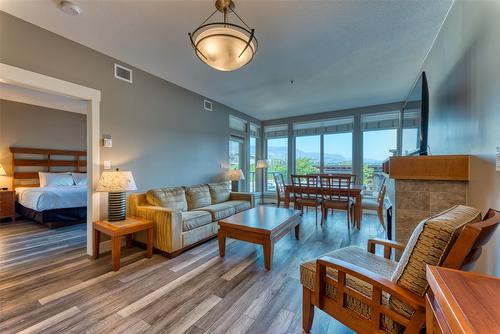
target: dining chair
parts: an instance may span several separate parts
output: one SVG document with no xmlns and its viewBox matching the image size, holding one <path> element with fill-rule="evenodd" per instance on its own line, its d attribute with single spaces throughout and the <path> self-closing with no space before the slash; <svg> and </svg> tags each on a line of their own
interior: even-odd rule
<svg viewBox="0 0 500 334">
<path fill-rule="evenodd" d="M 322 206 L 321 205 L 322 200 L 319 191 L 318 177 L 309 175 L 291 175 L 292 182 L 292 186 L 294 206 L 296 209 L 300 209 L 303 215 L 303 207 L 311 207 L 315 208 L 316 220 L 316 225 L 318 220 L 318 206 Z"/>
<path fill-rule="evenodd" d="M 384 204 L 386 191 L 386 187 L 385 182 L 378 193 L 377 198 L 365 197 L 362 198 L 362 209 L 365 210 L 373 210 L 377 212 L 378 219 L 384 230 L 386 229 L 384 219 Z"/>
<path fill-rule="evenodd" d="M 326 175 L 320 177 L 320 190 L 322 197 L 322 219 L 321 224 L 323 224 L 327 217 L 328 210 L 330 209 L 346 211 L 347 217 L 348 227 L 350 230 L 351 221 L 354 220 L 353 214 L 354 214 L 353 208 L 354 202 L 351 197 L 350 191 L 351 189 L 351 174 L 336 174 L 334 175 Z"/>
<path fill-rule="evenodd" d="M 277 172 L 273 174 L 273 175 L 275 182 L 277 194 L 277 207 L 279 208 L 280 207 L 282 200 L 284 203 L 285 197 L 285 183 L 283 174 Z"/>
</svg>

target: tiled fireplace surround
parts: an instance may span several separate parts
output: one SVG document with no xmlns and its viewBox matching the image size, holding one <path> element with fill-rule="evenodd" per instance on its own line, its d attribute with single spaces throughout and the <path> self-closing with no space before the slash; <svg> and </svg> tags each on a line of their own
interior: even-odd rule
<svg viewBox="0 0 500 334">
<path fill-rule="evenodd" d="M 441 181 L 419 180 L 396 180 L 388 179 L 389 184 L 388 188 L 390 197 L 395 209 L 395 222 L 393 225 L 393 234 L 396 241 L 406 243 L 417 225 L 422 220 L 458 204 L 467 204 L 467 181 Z"/>
</svg>

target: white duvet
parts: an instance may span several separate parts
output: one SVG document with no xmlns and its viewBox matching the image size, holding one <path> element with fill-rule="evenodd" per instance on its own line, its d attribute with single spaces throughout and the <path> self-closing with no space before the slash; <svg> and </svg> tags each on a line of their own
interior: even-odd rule
<svg viewBox="0 0 500 334">
<path fill-rule="evenodd" d="M 58 209 L 78 207 L 85 207 L 87 204 L 87 186 L 77 186 L 59 186 L 37 187 L 20 187 L 16 188 L 17 198 L 18 202 L 25 207 L 38 211 L 42 211 L 54 209 Z"/>
</svg>

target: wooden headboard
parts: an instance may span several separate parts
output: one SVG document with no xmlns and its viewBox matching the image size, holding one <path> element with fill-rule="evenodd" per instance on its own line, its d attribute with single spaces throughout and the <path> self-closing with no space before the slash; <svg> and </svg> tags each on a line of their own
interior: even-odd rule
<svg viewBox="0 0 500 334">
<path fill-rule="evenodd" d="M 19 186 L 30 187 L 35 187 L 39 186 L 39 178 L 38 171 L 49 172 L 75 172 L 86 173 L 86 151 L 61 150 L 53 149 L 24 148 L 20 147 L 9 147 L 12 154 L 12 164 L 13 168 L 12 187 L 14 189 Z M 29 184 L 24 182 L 30 181 Z"/>
</svg>

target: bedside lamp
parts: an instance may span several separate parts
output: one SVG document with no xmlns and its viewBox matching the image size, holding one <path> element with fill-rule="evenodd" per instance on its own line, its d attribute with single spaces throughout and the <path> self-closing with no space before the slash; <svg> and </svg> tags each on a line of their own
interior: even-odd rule
<svg viewBox="0 0 500 334">
<path fill-rule="evenodd" d="M 131 171 L 116 171 L 106 171 L 102 173 L 96 190 L 100 192 L 108 192 L 108 221 L 118 221 L 125 220 L 126 216 L 126 191 L 138 190 L 137 189 L 133 176 Z"/>
<path fill-rule="evenodd" d="M 2 165 L 0 163 L 0 176 L 6 176 L 7 174 L 4 169 Z M 0 188 L 0 190 L 6 190 L 9 188 L 2 188 L 4 187 Z"/>
<path fill-rule="evenodd" d="M 243 173 L 241 169 L 236 169 L 238 170 L 230 170 L 229 173 L 229 180 L 232 181 L 232 191 L 236 192 L 239 191 L 239 181 L 241 180 L 245 180 L 244 174 Z"/>
<path fill-rule="evenodd" d="M 261 169 L 262 171 L 261 175 L 262 181 L 261 195 L 262 199 L 261 200 L 261 204 L 264 204 L 264 191 L 265 173 L 265 169 L 267 169 L 269 164 L 267 160 L 258 160 L 255 168 L 257 169 Z"/>
</svg>

